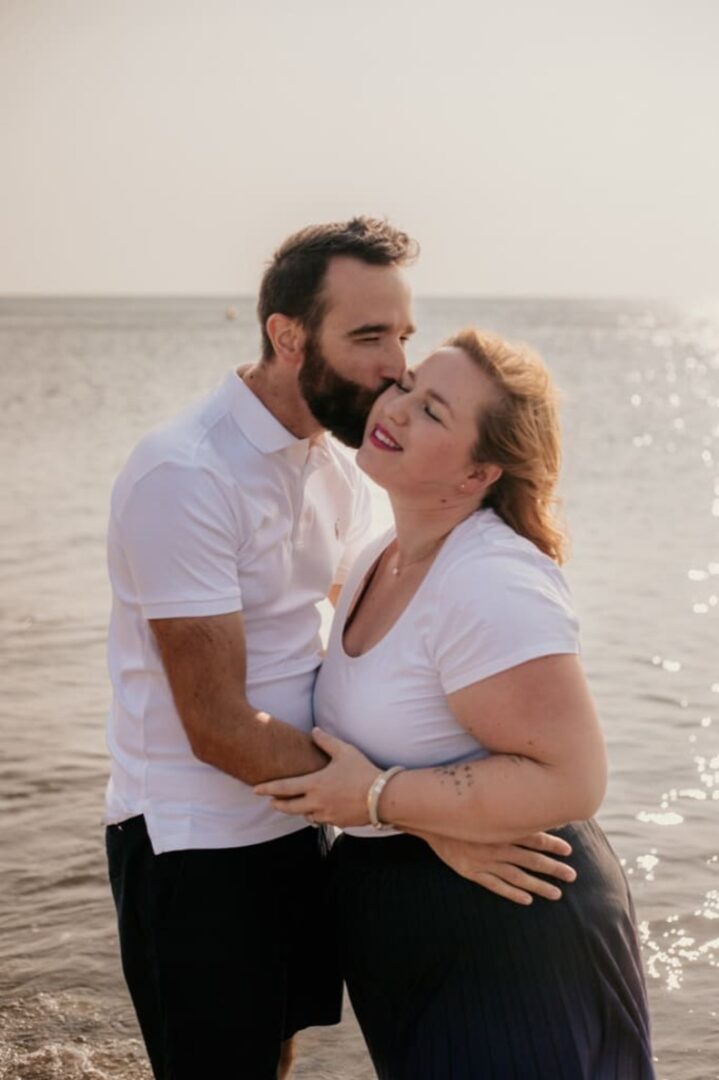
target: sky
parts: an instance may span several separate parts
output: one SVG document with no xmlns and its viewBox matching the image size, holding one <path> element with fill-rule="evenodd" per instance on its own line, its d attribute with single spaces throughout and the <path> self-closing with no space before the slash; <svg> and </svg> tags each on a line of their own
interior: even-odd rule
<svg viewBox="0 0 719 1080">
<path fill-rule="evenodd" d="M 0 0 L 0 295 L 253 295 L 265 260 L 286 235 L 309 222 L 345 219 L 358 213 L 387 217 L 420 240 L 422 254 L 412 279 L 420 295 L 665 297 L 712 303 L 719 299 L 719 0 L 141 0 Z"/>
</svg>

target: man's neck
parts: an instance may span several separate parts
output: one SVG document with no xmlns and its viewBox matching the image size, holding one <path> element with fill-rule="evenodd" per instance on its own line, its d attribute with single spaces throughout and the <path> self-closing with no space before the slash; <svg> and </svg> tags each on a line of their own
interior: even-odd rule
<svg viewBox="0 0 719 1080">
<path fill-rule="evenodd" d="M 313 417 L 300 393 L 297 381 L 282 370 L 279 365 L 260 361 L 254 364 L 244 365 L 237 369 L 237 374 L 274 417 L 297 438 L 318 439 L 325 431 Z"/>
</svg>

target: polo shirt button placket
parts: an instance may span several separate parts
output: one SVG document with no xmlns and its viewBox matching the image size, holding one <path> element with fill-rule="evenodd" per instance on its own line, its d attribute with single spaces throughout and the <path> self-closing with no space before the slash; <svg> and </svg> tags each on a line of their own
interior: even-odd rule
<svg viewBox="0 0 719 1080">
<path fill-rule="evenodd" d="M 295 543 L 296 548 L 301 549 L 305 547 L 305 538 L 313 523 L 315 515 L 312 507 L 308 505 L 304 507 L 301 513 L 298 525 L 297 536 Z"/>
<path fill-rule="evenodd" d="M 307 482 L 312 473 L 326 462 L 326 452 L 322 446 L 309 447 L 299 480 L 300 494 L 299 507 L 292 531 L 292 543 L 295 550 L 302 550 L 305 546 L 305 537 L 314 522 L 314 511 L 312 505 L 305 502 L 305 495 Z"/>
</svg>

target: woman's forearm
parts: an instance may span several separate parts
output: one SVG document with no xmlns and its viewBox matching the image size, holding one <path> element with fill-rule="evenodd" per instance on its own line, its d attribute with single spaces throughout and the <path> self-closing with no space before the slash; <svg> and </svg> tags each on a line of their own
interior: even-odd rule
<svg viewBox="0 0 719 1080">
<path fill-rule="evenodd" d="M 480 760 L 427 769 L 406 770 L 393 777 L 381 795 L 378 809 L 381 820 L 407 832 L 430 832 L 457 839 L 496 843 L 592 816 L 601 804 L 606 782 L 606 771 L 603 765 L 590 767 L 549 765 L 516 755 L 497 754 Z"/>
</svg>

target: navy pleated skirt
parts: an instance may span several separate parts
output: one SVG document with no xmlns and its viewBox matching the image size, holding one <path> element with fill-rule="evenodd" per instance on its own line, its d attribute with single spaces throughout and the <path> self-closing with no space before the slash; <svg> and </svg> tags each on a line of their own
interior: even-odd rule
<svg viewBox="0 0 719 1080">
<path fill-rule="evenodd" d="M 570 861 L 579 874 L 576 883 L 564 886 L 562 901 L 535 900 L 529 908 L 514 904 L 455 874 L 421 840 L 407 836 L 360 839 L 341 835 L 330 856 L 331 877 L 330 900 L 340 958 L 352 1003 L 380 1080 L 651 1080 L 653 1076 L 647 1005 L 632 904 L 625 876 L 601 829 L 592 821 L 557 830 L 574 847 Z"/>
</svg>

